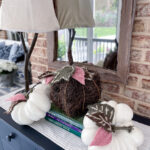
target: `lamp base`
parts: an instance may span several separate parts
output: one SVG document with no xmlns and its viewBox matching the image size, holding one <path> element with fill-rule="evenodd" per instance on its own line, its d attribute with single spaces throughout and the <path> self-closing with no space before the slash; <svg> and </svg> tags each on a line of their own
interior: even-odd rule
<svg viewBox="0 0 150 150">
<path fill-rule="evenodd" d="M 38 33 L 35 33 L 34 36 L 31 46 L 28 51 L 28 48 L 26 46 L 23 34 L 22 32 L 18 33 L 20 34 L 20 36 L 22 43 L 25 55 L 25 65 L 24 69 L 25 83 L 25 88 L 26 94 L 29 90 L 29 74 L 28 73 L 29 61 L 33 51 L 38 37 Z"/>
</svg>

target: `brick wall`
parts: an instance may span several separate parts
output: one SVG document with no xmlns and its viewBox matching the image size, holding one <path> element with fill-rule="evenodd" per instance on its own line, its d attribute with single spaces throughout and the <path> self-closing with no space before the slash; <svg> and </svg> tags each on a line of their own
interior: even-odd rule
<svg viewBox="0 0 150 150">
<path fill-rule="evenodd" d="M 0 39 L 7 39 L 7 36 L 6 31 L 0 31 Z"/>
<path fill-rule="evenodd" d="M 32 69 L 33 82 L 37 82 L 38 81 L 37 77 L 42 73 L 48 70 L 48 61 L 46 45 L 47 43 L 46 38 L 46 34 L 40 34 L 37 41 L 36 45 L 31 57 Z M 28 37 L 29 44 L 31 45 L 32 39 L 33 38 L 33 34 L 29 34 Z"/>
<path fill-rule="evenodd" d="M 126 86 L 122 85 L 122 84 L 103 82 L 102 85 L 103 90 L 102 95 L 103 98 L 109 99 L 113 99 L 119 102 L 123 102 L 128 104 L 133 108 L 136 113 L 150 118 L 150 0 L 138 0 L 137 2 L 137 6 L 136 15 L 134 23 L 134 28 L 132 38 L 131 54 L 130 63 L 130 72 L 128 78 L 128 82 Z M 48 69 L 47 60 L 48 62 L 46 49 L 45 47 L 47 42 L 45 36 L 46 35 L 40 35 L 35 49 L 31 59 L 32 63 L 33 80 L 37 82 L 37 76 Z M 29 38 L 29 42 L 30 42 L 32 38 L 32 34 L 30 34 Z"/>
</svg>

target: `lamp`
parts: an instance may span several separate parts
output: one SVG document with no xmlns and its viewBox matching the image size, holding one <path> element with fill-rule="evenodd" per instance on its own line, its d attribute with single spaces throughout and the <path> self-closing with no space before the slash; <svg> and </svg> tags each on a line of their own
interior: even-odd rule
<svg viewBox="0 0 150 150">
<path fill-rule="evenodd" d="M 2 30 L 15 31 L 20 32 L 20 35 L 25 54 L 25 71 L 24 69 L 25 75 L 25 89 L 27 93 L 29 91 L 29 87 L 28 68 L 29 60 L 30 58 L 35 45 L 38 37 L 38 33 L 42 33 L 54 31 L 59 29 L 59 25 L 56 17 L 52 0 L 43 0 L 45 1 L 37 0 L 3 0 L 2 3 L 0 13 L 0 29 Z M 24 40 L 23 33 L 24 32 L 30 32 L 35 33 L 34 36 L 30 49 L 27 48 Z"/>
</svg>

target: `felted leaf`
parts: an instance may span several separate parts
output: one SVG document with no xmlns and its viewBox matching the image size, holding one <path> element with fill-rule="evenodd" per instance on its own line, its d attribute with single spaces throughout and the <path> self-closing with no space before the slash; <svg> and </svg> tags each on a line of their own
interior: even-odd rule
<svg viewBox="0 0 150 150">
<path fill-rule="evenodd" d="M 91 146 L 104 146 L 110 144 L 112 140 L 112 133 L 108 132 L 102 128 L 99 128 L 93 140 L 90 145 Z"/>
<path fill-rule="evenodd" d="M 44 73 L 37 77 L 40 79 L 47 78 L 48 77 L 55 76 L 57 74 L 54 72 L 48 71 Z"/>
<path fill-rule="evenodd" d="M 69 81 L 70 77 L 71 77 L 75 70 L 76 69 L 72 66 L 66 66 L 60 70 L 58 70 L 56 75 L 51 83 L 53 83 L 51 84 L 57 83 L 61 81 L 63 78 L 65 81 Z"/>
<path fill-rule="evenodd" d="M 13 96 L 6 100 L 9 101 L 15 102 L 18 101 L 26 101 L 26 96 L 25 98 L 24 94 L 19 93 Z"/>
<path fill-rule="evenodd" d="M 85 85 L 85 73 L 83 69 L 79 67 L 75 67 L 75 71 L 73 75 L 72 74 L 72 78 L 73 78 L 79 82 L 80 83 L 84 85 Z"/>
<path fill-rule="evenodd" d="M 51 83 L 51 81 L 55 78 L 52 76 L 45 78 L 45 83 L 47 84 Z"/>
<path fill-rule="evenodd" d="M 114 108 L 113 108 L 110 106 L 106 104 L 102 104 L 98 103 L 93 105 L 92 105 L 88 107 L 89 109 L 87 116 L 88 117 L 93 121 L 96 122 L 97 126 L 104 128 L 106 131 L 111 132 L 112 132 L 112 126 L 111 126 L 114 115 Z"/>
<path fill-rule="evenodd" d="M 92 105 L 89 105 L 88 108 L 89 111 L 87 112 L 90 114 L 97 112 L 105 113 L 103 114 L 108 117 L 110 118 L 108 119 L 112 122 L 114 115 L 114 108 L 107 104 L 96 103 Z"/>
</svg>

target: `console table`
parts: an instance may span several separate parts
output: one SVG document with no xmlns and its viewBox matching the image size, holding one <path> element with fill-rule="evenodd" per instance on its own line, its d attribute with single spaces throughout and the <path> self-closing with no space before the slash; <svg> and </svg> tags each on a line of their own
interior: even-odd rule
<svg viewBox="0 0 150 150">
<path fill-rule="evenodd" d="M 3 150 L 54 150 L 63 150 L 61 149 L 70 150 L 87 150 L 87 146 L 85 146 L 82 142 L 80 138 L 60 128 L 43 119 L 37 122 L 36 122 L 29 126 L 20 126 L 13 122 L 10 116 L 11 115 L 8 115 L 4 114 L 4 110 L 8 110 L 10 104 L 11 103 L 5 100 L 12 95 L 17 92 L 13 92 L 0 98 L 0 150 L 2 146 Z M 136 122 L 134 122 L 136 126 L 140 128 L 143 131 L 145 138 L 144 144 L 138 149 L 140 150 L 150 150 L 150 127 L 146 125 Z"/>
</svg>

